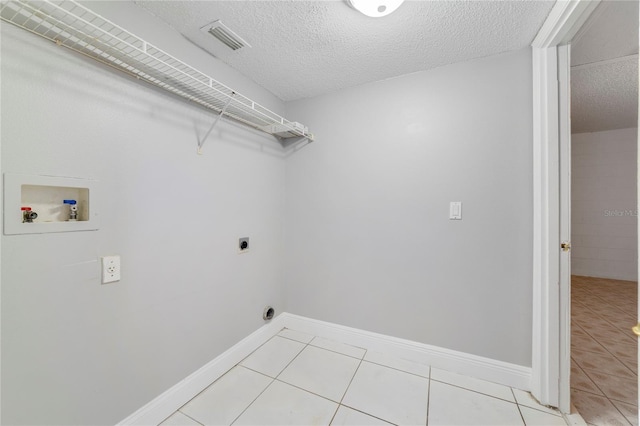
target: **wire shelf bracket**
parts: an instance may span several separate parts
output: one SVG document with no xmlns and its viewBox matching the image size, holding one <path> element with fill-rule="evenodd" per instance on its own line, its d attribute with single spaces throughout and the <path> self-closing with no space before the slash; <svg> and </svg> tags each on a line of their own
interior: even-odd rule
<svg viewBox="0 0 640 426">
<path fill-rule="evenodd" d="M 315 139 L 306 126 L 296 122 L 289 121 L 167 53 L 73 0 L 2 0 L 0 4 L 0 19 L 116 69 L 154 85 L 216 113 L 217 117 L 204 138 L 198 142 L 198 152 L 220 119 L 228 118 L 281 139 L 302 138 L 311 142 Z"/>
<path fill-rule="evenodd" d="M 220 119 L 225 113 L 232 99 L 232 98 L 231 96 L 227 101 L 222 109 L 215 119 L 211 126 L 205 135 L 202 139 L 198 141 L 198 146 L 197 153 L 202 156 L 202 147 L 212 131 L 217 124 Z M 232 93 L 232 96 L 235 94 L 236 93 Z"/>
</svg>

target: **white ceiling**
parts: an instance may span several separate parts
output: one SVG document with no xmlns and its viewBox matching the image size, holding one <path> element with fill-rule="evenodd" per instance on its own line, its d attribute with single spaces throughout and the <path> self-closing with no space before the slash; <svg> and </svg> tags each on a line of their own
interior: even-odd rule
<svg viewBox="0 0 640 426">
<path fill-rule="evenodd" d="M 623 128 L 636 127 L 638 122 L 638 45 L 639 7 L 637 1 L 614 1 L 608 0 L 603 2 L 578 34 L 571 47 L 572 132 L 577 133 L 601 131 Z"/>
<path fill-rule="evenodd" d="M 305 1 L 301 0 L 282 0 L 278 1 L 136 1 L 137 5 L 155 14 L 197 45 L 270 91 L 284 101 L 311 97 L 345 88 L 458 62 L 523 48 L 530 44 L 553 6 L 554 1 L 527 0 L 505 1 L 406 1 L 395 13 L 383 18 L 369 18 L 352 9 L 342 0 Z M 233 52 L 199 28 L 219 19 L 253 46 Z"/>
</svg>

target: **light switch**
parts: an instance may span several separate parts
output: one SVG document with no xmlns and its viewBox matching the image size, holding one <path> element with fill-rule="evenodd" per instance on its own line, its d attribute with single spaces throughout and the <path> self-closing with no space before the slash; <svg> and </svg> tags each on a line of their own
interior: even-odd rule
<svg viewBox="0 0 640 426">
<path fill-rule="evenodd" d="M 450 202 L 450 212 L 449 219 L 452 220 L 461 220 L 462 218 L 462 203 L 460 202 Z"/>
</svg>

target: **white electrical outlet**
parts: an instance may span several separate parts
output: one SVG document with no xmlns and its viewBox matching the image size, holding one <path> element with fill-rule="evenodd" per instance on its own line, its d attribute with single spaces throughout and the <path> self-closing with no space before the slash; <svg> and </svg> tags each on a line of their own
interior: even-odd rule
<svg viewBox="0 0 640 426">
<path fill-rule="evenodd" d="M 102 257 L 102 283 L 104 284 L 119 281 L 121 278 L 121 271 L 120 256 L 115 255 L 113 256 L 108 256 Z"/>
</svg>

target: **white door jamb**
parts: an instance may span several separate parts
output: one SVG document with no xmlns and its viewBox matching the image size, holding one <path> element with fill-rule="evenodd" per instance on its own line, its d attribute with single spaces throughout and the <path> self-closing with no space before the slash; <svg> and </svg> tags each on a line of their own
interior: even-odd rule
<svg viewBox="0 0 640 426">
<path fill-rule="evenodd" d="M 560 295 L 560 254 L 559 151 L 560 147 L 558 78 L 559 74 L 558 47 L 570 42 L 601 1 L 570 0 L 556 2 L 552 10 L 532 44 L 533 74 L 533 209 L 533 279 L 532 380 L 531 387 L 533 395 L 541 404 L 560 407 L 560 336 L 565 334 L 568 326 L 562 321 L 559 313 Z"/>
</svg>

